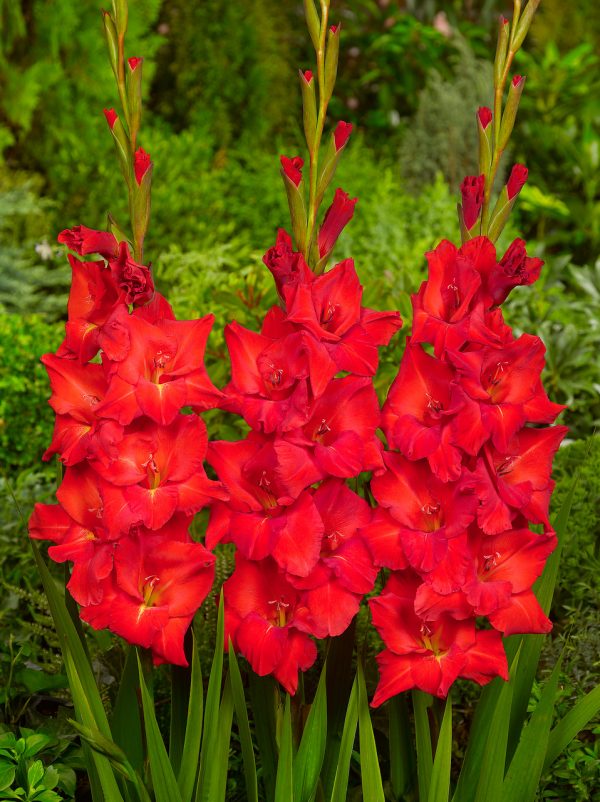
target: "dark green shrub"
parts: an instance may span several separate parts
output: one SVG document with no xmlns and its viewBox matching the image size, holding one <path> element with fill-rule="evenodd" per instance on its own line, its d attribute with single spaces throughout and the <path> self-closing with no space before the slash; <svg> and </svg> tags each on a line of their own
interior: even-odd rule
<svg viewBox="0 0 600 802">
<path fill-rule="evenodd" d="M 10 477 L 27 467 L 40 464 L 41 457 L 50 442 L 53 425 L 54 415 L 47 403 L 50 394 L 46 371 L 39 360 L 43 353 L 56 350 L 62 338 L 62 326 L 57 323 L 47 323 L 41 317 L 34 315 L 0 314 L 0 421 L 0 465 L 4 474 Z"/>
</svg>

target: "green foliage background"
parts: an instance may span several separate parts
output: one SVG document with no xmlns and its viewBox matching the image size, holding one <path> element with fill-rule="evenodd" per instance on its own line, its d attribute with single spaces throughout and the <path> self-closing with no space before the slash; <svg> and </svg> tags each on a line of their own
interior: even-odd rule
<svg viewBox="0 0 600 802">
<path fill-rule="evenodd" d="M 56 762 L 64 780 L 57 788 L 66 799 L 74 791 L 69 767 L 78 768 L 77 749 L 59 751 L 55 733 L 66 733 L 64 679 L 14 500 L 26 519 L 34 501 L 52 498 L 55 469 L 40 462 L 53 430 L 46 378 L 38 357 L 59 343 L 70 272 L 55 236 L 62 229 L 80 223 L 102 229 L 109 209 L 125 228 L 128 205 L 101 108 L 117 104 L 113 81 L 105 54 L 99 0 L 0 0 L 0 586 L 0 669 L 7 678 L 0 694 L 0 717 L 8 726 L 27 725 L 46 730 L 44 765 Z M 270 277 L 260 261 L 279 227 L 287 225 L 287 207 L 279 175 L 278 155 L 301 153 L 300 106 L 296 69 L 312 66 L 299 0 L 131 0 L 128 56 L 144 55 L 145 106 L 141 142 L 155 161 L 152 220 L 147 248 L 159 286 L 181 316 L 217 315 L 207 354 L 208 368 L 217 384 L 228 379 L 222 328 L 232 317 L 253 328 L 274 297 Z M 515 159 L 527 164 L 531 174 L 501 248 L 517 235 L 528 237 L 529 250 L 547 261 L 538 284 L 514 291 L 506 310 L 514 329 L 541 335 L 547 347 L 546 385 L 553 400 L 566 404 L 571 443 L 559 451 L 556 472 L 560 500 L 574 471 L 581 472 L 554 613 L 556 632 L 547 665 L 567 643 L 563 698 L 581 695 L 599 666 L 598 571 L 600 445 L 595 433 L 600 417 L 600 222 L 599 71 L 600 7 L 594 0 L 544 0 L 517 68 L 528 77 L 506 170 Z M 457 240 L 456 188 L 464 174 L 476 171 L 474 109 L 489 100 L 489 77 L 497 14 L 509 12 L 512 3 L 498 0 L 332 0 L 333 18 L 342 20 L 342 54 L 330 121 L 351 120 L 356 127 L 335 181 L 359 201 L 356 214 L 337 247 L 336 257 L 354 256 L 368 306 L 398 309 L 410 324 L 410 295 L 425 277 L 423 253 L 445 237 Z M 596 734 L 588 730 L 544 780 L 543 799 L 591 800 L 600 759 Z M 118 642 L 99 633 L 98 664 L 108 703 L 122 657 Z M 404 331 L 383 354 L 378 390 L 383 395 L 398 366 Z M 212 412 L 209 424 L 214 437 L 238 437 L 237 424 Z M 212 636 L 214 613 L 206 607 L 207 633 Z"/>
</svg>

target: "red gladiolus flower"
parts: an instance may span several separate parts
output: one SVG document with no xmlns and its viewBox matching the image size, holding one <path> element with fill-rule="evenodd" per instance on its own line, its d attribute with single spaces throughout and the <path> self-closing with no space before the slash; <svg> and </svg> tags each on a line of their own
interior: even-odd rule
<svg viewBox="0 0 600 802">
<path fill-rule="evenodd" d="M 564 407 L 550 402 L 541 386 L 540 375 L 543 368 L 545 347 L 540 339 L 524 333 L 519 339 L 501 349 L 485 348 L 469 352 L 450 352 L 448 358 L 458 371 L 460 388 L 456 387 L 455 394 L 462 396 L 463 405 L 452 421 L 453 442 L 470 454 L 475 454 L 490 437 L 495 448 L 504 453 L 509 453 L 511 439 L 526 422 L 551 423 Z"/>
<path fill-rule="evenodd" d="M 335 193 L 333 202 L 327 211 L 318 233 L 318 243 L 319 255 L 321 259 L 327 257 L 333 249 L 338 238 L 348 222 L 352 219 L 357 199 L 350 199 L 349 195 L 341 189 L 338 188 Z"/>
<path fill-rule="evenodd" d="M 212 587 L 214 576 L 214 556 L 198 543 L 176 540 L 158 533 L 144 534 L 134 532 L 117 543 L 114 553 L 114 572 L 105 580 L 106 588 L 101 602 L 81 609 L 81 617 L 97 629 L 107 627 L 130 642 L 152 650 L 155 663 L 167 662 L 179 665 L 188 665 L 183 650 L 183 638 L 194 614 Z"/>
<path fill-rule="evenodd" d="M 150 155 L 140 147 L 136 151 L 134 155 L 134 172 L 136 183 L 140 186 L 144 177 L 152 167 Z"/>
<path fill-rule="evenodd" d="M 415 582 L 392 575 L 382 595 L 369 601 L 374 625 L 388 647 L 377 658 L 380 674 L 380 679 L 372 704 L 375 708 L 399 692 L 415 687 L 437 696 L 445 697 L 452 683 L 459 677 L 471 679 L 483 685 L 498 675 L 508 680 L 508 670 L 506 658 L 499 633 L 491 631 L 476 631 L 474 621 L 456 621 L 447 616 L 439 619 L 434 623 L 424 621 L 414 613 Z"/>
<path fill-rule="evenodd" d="M 116 239 L 112 233 L 98 231 L 82 226 L 76 226 L 71 229 L 63 230 L 58 236 L 58 242 L 66 245 L 80 255 L 87 255 L 93 253 L 97 253 L 106 259 L 116 258 L 118 251 L 118 244 Z"/>
<path fill-rule="evenodd" d="M 508 195 L 508 199 L 511 200 L 517 195 L 518 195 L 527 180 L 528 174 L 527 168 L 521 164 L 515 164 L 512 169 L 506 187 Z"/>
<path fill-rule="evenodd" d="M 97 411 L 100 416 L 112 418 L 125 425 L 140 415 L 146 415 L 158 423 L 168 425 L 174 420 L 183 406 L 190 406 L 199 411 L 215 406 L 223 396 L 210 381 L 203 363 L 205 346 L 214 318 L 211 314 L 194 321 L 177 321 L 165 318 L 152 325 L 140 316 L 128 315 L 124 306 L 116 310 L 101 335 L 101 343 L 108 358 L 106 362 L 109 385 L 105 398 Z"/>
<path fill-rule="evenodd" d="M 462 199 L 462 207 L 463 219 L 465 227 L 469 231 L 474 227 L 479 217 L 484 197 L 485 179 L 485 175 L 477 176 L 466 176 L 460 187 Z"/>
<path fill-rule="evenodd" d="M 300 594 L 287 580 L 274 561 L 267 559 L 260 562 L 247 561 L 238 554 L 234 574 L 224 583 L 225 623 L 227 636 L 231 638 L 235 649 L 247 659 L 255 672 L 260 676 L 272 674 L 291 695 L 296 693 L 298 681 L 298 671 L 308 669 L 315 661 L 317 654 L 315 645 L 304 631 L 300 631 L 295 625 L 300 608 Z"/>
<path fill-rule="evenodd" d="M 147 266 L 138 264 L 131 258 L 127 242 L 120 242 L 118 258 L 109 260 L 109 265 L 116 285 L 124 294 L 126 303 L 140 305 L 150 300 L 154 292 L 154 286 L 150 270 Z"/>
<path fill-rule="evenodd" d="M 420 345 L 413 345 L 408 338 L 399 372 L 391 387 L 382 411 L 382 427 L 391 448 L 397 448 L 410 460 L 428 459 L 431 470 L 443 481 L 459 479 L 461 467 L 461 453 L 451 442 L 451 432 L 448 424 L 453 413 L 451 397 L 455 373 L 452 366 L 425 353 Z"/>
<path fill-rule="evenodd" d="M 289 158 L 281 155 L 280 160 L 284 174 L 297 188 L 302 180 L 302 169 L 304 162 L 302 158 L 298 157 Z"/>
</svg>

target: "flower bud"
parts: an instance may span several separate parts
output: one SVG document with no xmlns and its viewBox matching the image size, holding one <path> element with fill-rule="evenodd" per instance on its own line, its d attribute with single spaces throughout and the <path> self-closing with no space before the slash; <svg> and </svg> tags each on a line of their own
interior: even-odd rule
<svg viewBox="0 0 600 802">
<path fill-rule="evenodd" d="M 502 118 L 500 130 L 498 146 L 500 150 L 504 150 L 507 144 L 513 129 L 520 100 L 525 83 L 525 76 L 517 75 L 512 80 L 509 87 L 508 97 Z"/>
<path fill-rule="evenodd" d="M 304 0 L 305 15 L 309 34 L 315 50 L 319 50 L 320 28 L 320 20 L 313 0 Z"/>
<path fill-rule="evenodd" d="M 503 72 L 506 60 L 508 43 L 509 39 L 510 25 L 509 21 L 504 16 L 500 16 L 500 20 L 496 52 L 494 64 L 494 85 L 499 86 L 501 82 Z"/>
<path fill-rule="evenodd" d="M 280 159 L 283 172 L 286 177 L 298 188 L 302 179 L 302 169 L 304 165 L 304 160 L 300 157 L 289 158 L 281 155 Z"/>
<path fill-rule="evenodd" d="M 353 216 L 357 198 L 351 199 L 348 194 L 340 188 L 337 188 L 333 201 L 326 213 L 318 234 L 318 249 L 320 261 L 322 262 L 327 259 L 334 247 L 342 231 Z"/>
<path fill-rule="evenodd" d="M 534 15 L 540 3 L 540 0 L 529 0 L 529 1 L 519 20 L 513 39 L 512 46 L 513 50 L 516 51 L 520 48 L 530 27 Z"/>
<path fill-rule="evenodd" d="M 466 176 L 460 187 L 462 200 L 462 214 L 465 227 L 469 233 L 475 226 L 479 217 L 484 198 L 485 180 L 484 174 L 477 176 Z"/>
<path fill-rule="evenodd" d="M 302 251 L 305 245 L 307 221 L 303 194 L 299 189 L 302 179 L 302 175 L 301 170 L 304 164 L 303 160 L 299 157 L 290 158 L 283 156 L 280 158 L 282 167 L 281 174 L 284 181 L 292 225 L 292 231 L 297 249 Z"/>
<path fill-rule="evenodd" d="M 490 168 L 492 157 L 492 128 L 491 124 L 492 118 L 492 113 L 490 109 L 486 107 L 480 107 L 477 113 L 479 145 L 479 172 L 487 175 Z"/>
<path fill-rule="evenodd" d="M 509 200 L 513 200 L 520 192 L 527 180 L 528 176 L 528 169 L 523 165 L 518 163 L 513 166 L 506 187 Z"/>
<path fill-rule="evenodd" d="M 127 0 L 113 0 L 112 4 L 113 6 L 113 13 L 117 32 L 122 38 L 127 30 L 128 16 L 128 5 Z"/>
<path fill-rule="evenodd" d="M 142 247 L 149 222 L 150 214 L 151 185 L 153 165 L 149 154 L 140 147 L 135 151 L 133 165 L 135 180 L 133 199 L 133 215 L 132 213 L 134 243 L 136 256 L 141 259 Z"/>
<path fill-rule="evenodd" d="M 317 123 L 317 112 L 315 86 L 315 80 L 311 71 L 307 71 L 303 72 L 299 71 L 303 104 L 303 119 L 305 136 L 309 150 L 312 151 L 315 139 Z"/>
<path fill-rule="evenodd" d="M 104 113 L 112 135 L 117 152 L 120 167 L 126 181 L 129 185 L 130 179 L 130 149 L 128 136 L 119 117 L 113 109 L 104 109 Z"/>
<path fill-rule="evenodd" d="M 339 45 L 341 29 L 341 24 L 335 26 L 331 26 L 329 30 L 327 47 L 325 57 L 325 81 L 324 85 L 326 102 L 328 102 L 332 95 L 336 80 L 339 52 Z"/>
<path fill-rule="evenodd" d="M 345 147 L 351 134 L 353 128 L 352 123 L 348 123 L 343 121 L 339 121 L 334 131 L 334 144 L 336 152 L 337 153 Z"/>
<path fill-rule="evenodd" d="M 104 31 L 108 49 L 111 66 L 116 79 L 119 80 L 119 70 L 118 66 L 119 56 L 119 51 L 117 30 L 113 19 L 109 12 L 103 11 L 103 17 Z"/>
<path fill-rule="evenodd" d="M 129 108 L 129 125 L 132 148 L 135 149 L 136 142 L 141 120 L 142 108 L 142 72 L 143 58 L 130 58 L 128 61 L 128 67 L 126 77 L 127 100 Z"/>
<path fill-rule="evenodd" d="M 507 183 L 503 188 L 499 196 L 490 220 L 488 235 L 489 239 L 493 242 L 497 240 L 505 225 L 509 215 L 514 205 L 516 198 L 526 181 L 528 173 L 527 169 L 524 165 L 516 164 L 512 169 Z"/>
</svg>

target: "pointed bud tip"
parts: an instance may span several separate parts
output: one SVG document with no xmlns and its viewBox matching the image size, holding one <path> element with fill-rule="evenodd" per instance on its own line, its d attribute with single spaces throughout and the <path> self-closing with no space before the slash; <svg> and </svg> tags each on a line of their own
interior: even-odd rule
<svg viewBox="0 0 600 802">
<path fill-rule="evenodd" d="M 509 200 L 512 200 L 519 193 L 526 182 L 528 177 L 528 169 L 523 165 L 517 162 L 513 167 L 506 185 L 507 192 Z"/>
<path fill-rule="evenodd" d="M 301 74 L 306 83 L 310 83 L 312 81 L 313 77 L 313 73 L 310 69 L 305 71 L 301 72 Z"/>
<path fill-rule="evenodd" d="M 297 187 L 298 187 L 302 179 L 302 167 L 304 166 L 304 162 L 302 158 L 298 156 L 291 158 L 282 155 L 280 158 L 281 166 L 286 177 Z"/>
<path fill-rule="evenodd" d="M 353 126 L 352 124 L 344 121 L 339 121 L 334 132 L 334 143 L 336 152 L 339 152 L 346 144 L 352 132 Z"/>
<path fill-rule="evenodd" d="M 525 80 L 525 76 L 521 75 L 515 75 L 512 80 L 512 84 L 515 89 L 520 87 L 523 83 Z"/>
<path fill-rule="evenodd" d="M 104 109 L 103 112 L 104 114 L 110 129 L 113 130 L 114 125 L 118 118 L 118 116 L 114 109 L 110 108 L 111 109 Z"/>
<path fill-rule="evenodd" d="M 340 28 L 341 25 L 339 24 L 335 25 L 331 25 L 329 31 L 330 29 L 331 34 L 334 35 L 337 33 Z"/>
<path fill-rule="evenodd" d="M 492 112 L 490 108 L 483 106 L 479 108 L 477 113 L 479 121 L 483 129 L 486 129 L 492 120 Z"/>
<path fill-rule="evenodd" d="M 134 155 L 134 172 L 136 181 L 138 186 L 141 185 L 143 178 L 150 168 L 152 164 L 150 155 L 140 147 L 136 151 Z"/>
<path fill-rule="evenodd" d="M 137 57 L 132 57 L 127 59 L 129 67 L 132 72 L 143 62 L 143 58 Z"/>
</svg>

